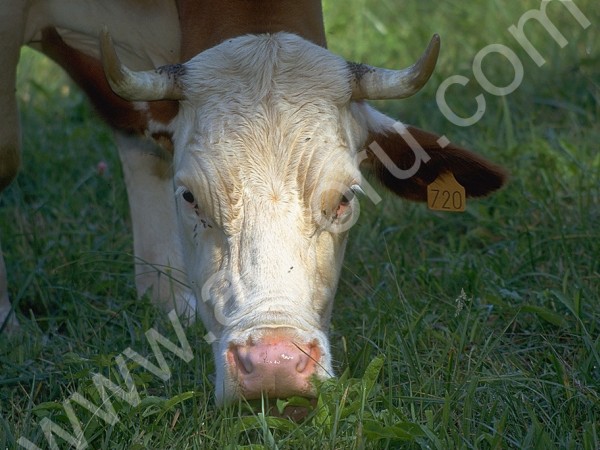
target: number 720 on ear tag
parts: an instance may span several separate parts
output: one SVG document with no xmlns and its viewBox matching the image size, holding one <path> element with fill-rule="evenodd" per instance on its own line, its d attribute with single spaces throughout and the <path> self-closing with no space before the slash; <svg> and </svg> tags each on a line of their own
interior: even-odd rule
<svg viewBox="0 0 600 450">
<path fill-rule="evenodd" d="M 437 179 L 427 186 L 427 201 L 429 209 L 437 211 L 460 212 L 464 212 L 466 207 L 466 199 L 465 188 L 459 184 L 451 172 L 444 172 L 439 175 Z"/>
</svg>

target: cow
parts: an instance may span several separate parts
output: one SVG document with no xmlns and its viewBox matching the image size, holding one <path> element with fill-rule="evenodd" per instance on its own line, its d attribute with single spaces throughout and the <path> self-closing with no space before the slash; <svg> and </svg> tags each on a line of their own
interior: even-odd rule
<svg viewBox="0 0 600 450">
<path fill-rule="evenodd" d="M 24 44 L 39 50 L 61 65 L 87 94 L 98 112 L 114 129 L 129 199 L 136 261 L 136 285 L 139 295 L 148 294 L 157 305 L 175 311 L 190 324 L 199 316 L 208 332 L 216 364 L 215 398 L 220 405 L 242 398 L 315 396 L 315 380 L 333 377 L 328 330 L 348 233 L 358 210 L 357 195 L 369 185 L 362 175 L 366 172 L 400 197 L 425 202 L 427 186 L 443 173 L 452 173 L 470 197 L 482 197 L 502 187 L 506 177 L 504 169 L 467 150 L 443 141 L 435 134 L 398 122 L 371 107 L 366 100 L 406 98 L 419 90 L 431 76 L 439 53 L 440 39 L 435 35 L 421 58 L 407 69 L 390 70 L 349 62 L 327 50 L 320 0 L 225 0 L 218 2 L 203 0 L 4 0 L 0 13 L 0 114 L 0 191 L 15 177 L 20 161 L 18 116 L 14 92 L 19 49 Z M 10 307 L 4 262 L 0 257 L 0 319 L 17 326 Z"/>
</svg>

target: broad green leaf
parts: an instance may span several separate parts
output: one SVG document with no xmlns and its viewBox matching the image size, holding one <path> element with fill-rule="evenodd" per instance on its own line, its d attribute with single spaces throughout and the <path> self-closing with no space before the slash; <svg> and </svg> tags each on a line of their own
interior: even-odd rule
<svg viewBox="0 0 600 450">
<path fill-rule="evenodd" d="M 162 406 L 162 410 L 160 414 L 156 417 L 156 422 L 159 422 L 164 416 L 168 412 L 173 409 L 174 406 L 197 395 L 195 391 L 188 391 L 177 395 L 165 401 Z"/>
<path fill-rule="evenodd" d="M 384 439 L 407 440 L 413 440 L 416 438 L 426 435 L 420 425 L 408 422 L 400 422 L 390 426 L 386 426 L 374 420 L 363 421 L 363 431 L 364 435 L 373 440 Z"/>
<path fill-rule="evenodd" d="M 279 414 L 283 414 L 285 408 L 289 406 L 304 407 L 312 410 L 313 406 L 311 402 L 308 398 L 295 396 L 285 399 L 276 399 L 276 407 Z"/>
<path fill-rule="evenodd" d="M 54 411 L 60 411 L 61 413 L 64 411 L 62 403 L 52 401 L 50 402 L 44 402 L 39 404 L 32 408 L 32 412 L 38 417 L 46 417 L 50 415 Z"/>
<path fill-rule="evenodd" d="M 385 358 L 384 356 L 378 356 L 371 361 L 366 369 L 364 374 L 363 379 L 364 386 L 366 390 L 366 394 L 369 395 L 375 385 L 380 372 L 383 366 Z"/>
</svg>

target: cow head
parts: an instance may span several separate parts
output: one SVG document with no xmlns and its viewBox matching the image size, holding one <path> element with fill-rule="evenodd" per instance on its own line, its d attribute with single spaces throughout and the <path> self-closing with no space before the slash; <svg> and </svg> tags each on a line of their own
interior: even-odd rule
<svg viewBox="0 0 600 450">
<path fill-rule="evenodd" d="M 205 51 L 184 64 L 135 74 L 120 64 L 106 34 L 103 39 L 103 56 L 108 79 L 117 93 L 131 100 L 179 99 L 179 113 L 172 125 L 174 148 L 174 193 L 178 206 L 181 240 L 189 283 L 197 298 L 197 309 L 211 337 L 217 368 L 217 402 L 226 402 L 239 397 L 314 395 L 312 377 L 323 379 L 333 375 L 327 334 L 334 296 L 340 272 L 348 230 L 357 219 L 359 207 L 356 197 L 364 183 L 360 169 L 361 162 L 398 195 L 423 201 L 426 185 L 442 172 L 451 170 L 472 196 L 484 195 L 503 185 L 503 170 L 466 151 L 451 145 L 442 150 L 433 135 L 403 126 L 360 101 L 369 98 L 402 98 L 415 92 L 424 84 L 433 70 L 439 47 L 437 36 L 419 62 L 405 71 L 387 71 L 349 62 L 293 34 L 240 36 Z M 432 158 L 408 179 L 397 179 L 391 166 L 410 168 L 415 162 L 415 143 Z M 375 153 L 362 151 L 373 141 L 380 143 L 389 158 L 381 160 Z"/>
</svg>

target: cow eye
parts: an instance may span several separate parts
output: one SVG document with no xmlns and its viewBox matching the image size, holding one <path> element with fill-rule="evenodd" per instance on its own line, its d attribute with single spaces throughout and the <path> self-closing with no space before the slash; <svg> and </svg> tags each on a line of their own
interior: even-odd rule
<svg viewBox="0 0 600 450">
<path fill-rule="evenodd" d="M 350 203 L 353 201 L 357 194 L 364 194 L 363 190 L 361 189 L 359 185 L 355 184 L 350 187 L 347 191 L 343 193 L 341 197 L 336 211 L 333 217 L 338 218 L 346 214 L 349 210 Z"/>
<path fill-rule="evenodd" d="M 195 199 L 193 195 L 189 190 L 185 190 L 182 195 L 183 199 L 187 202 L 191 204 L 193 204 L 195 203 Z"/>
<path fill-rule="evenodd" d="M 351 191 L 349 191 L 342 195 L 339 205 L 341 207 L 348 207 L 353 198 L 353 195 Z"/>
</svg>

